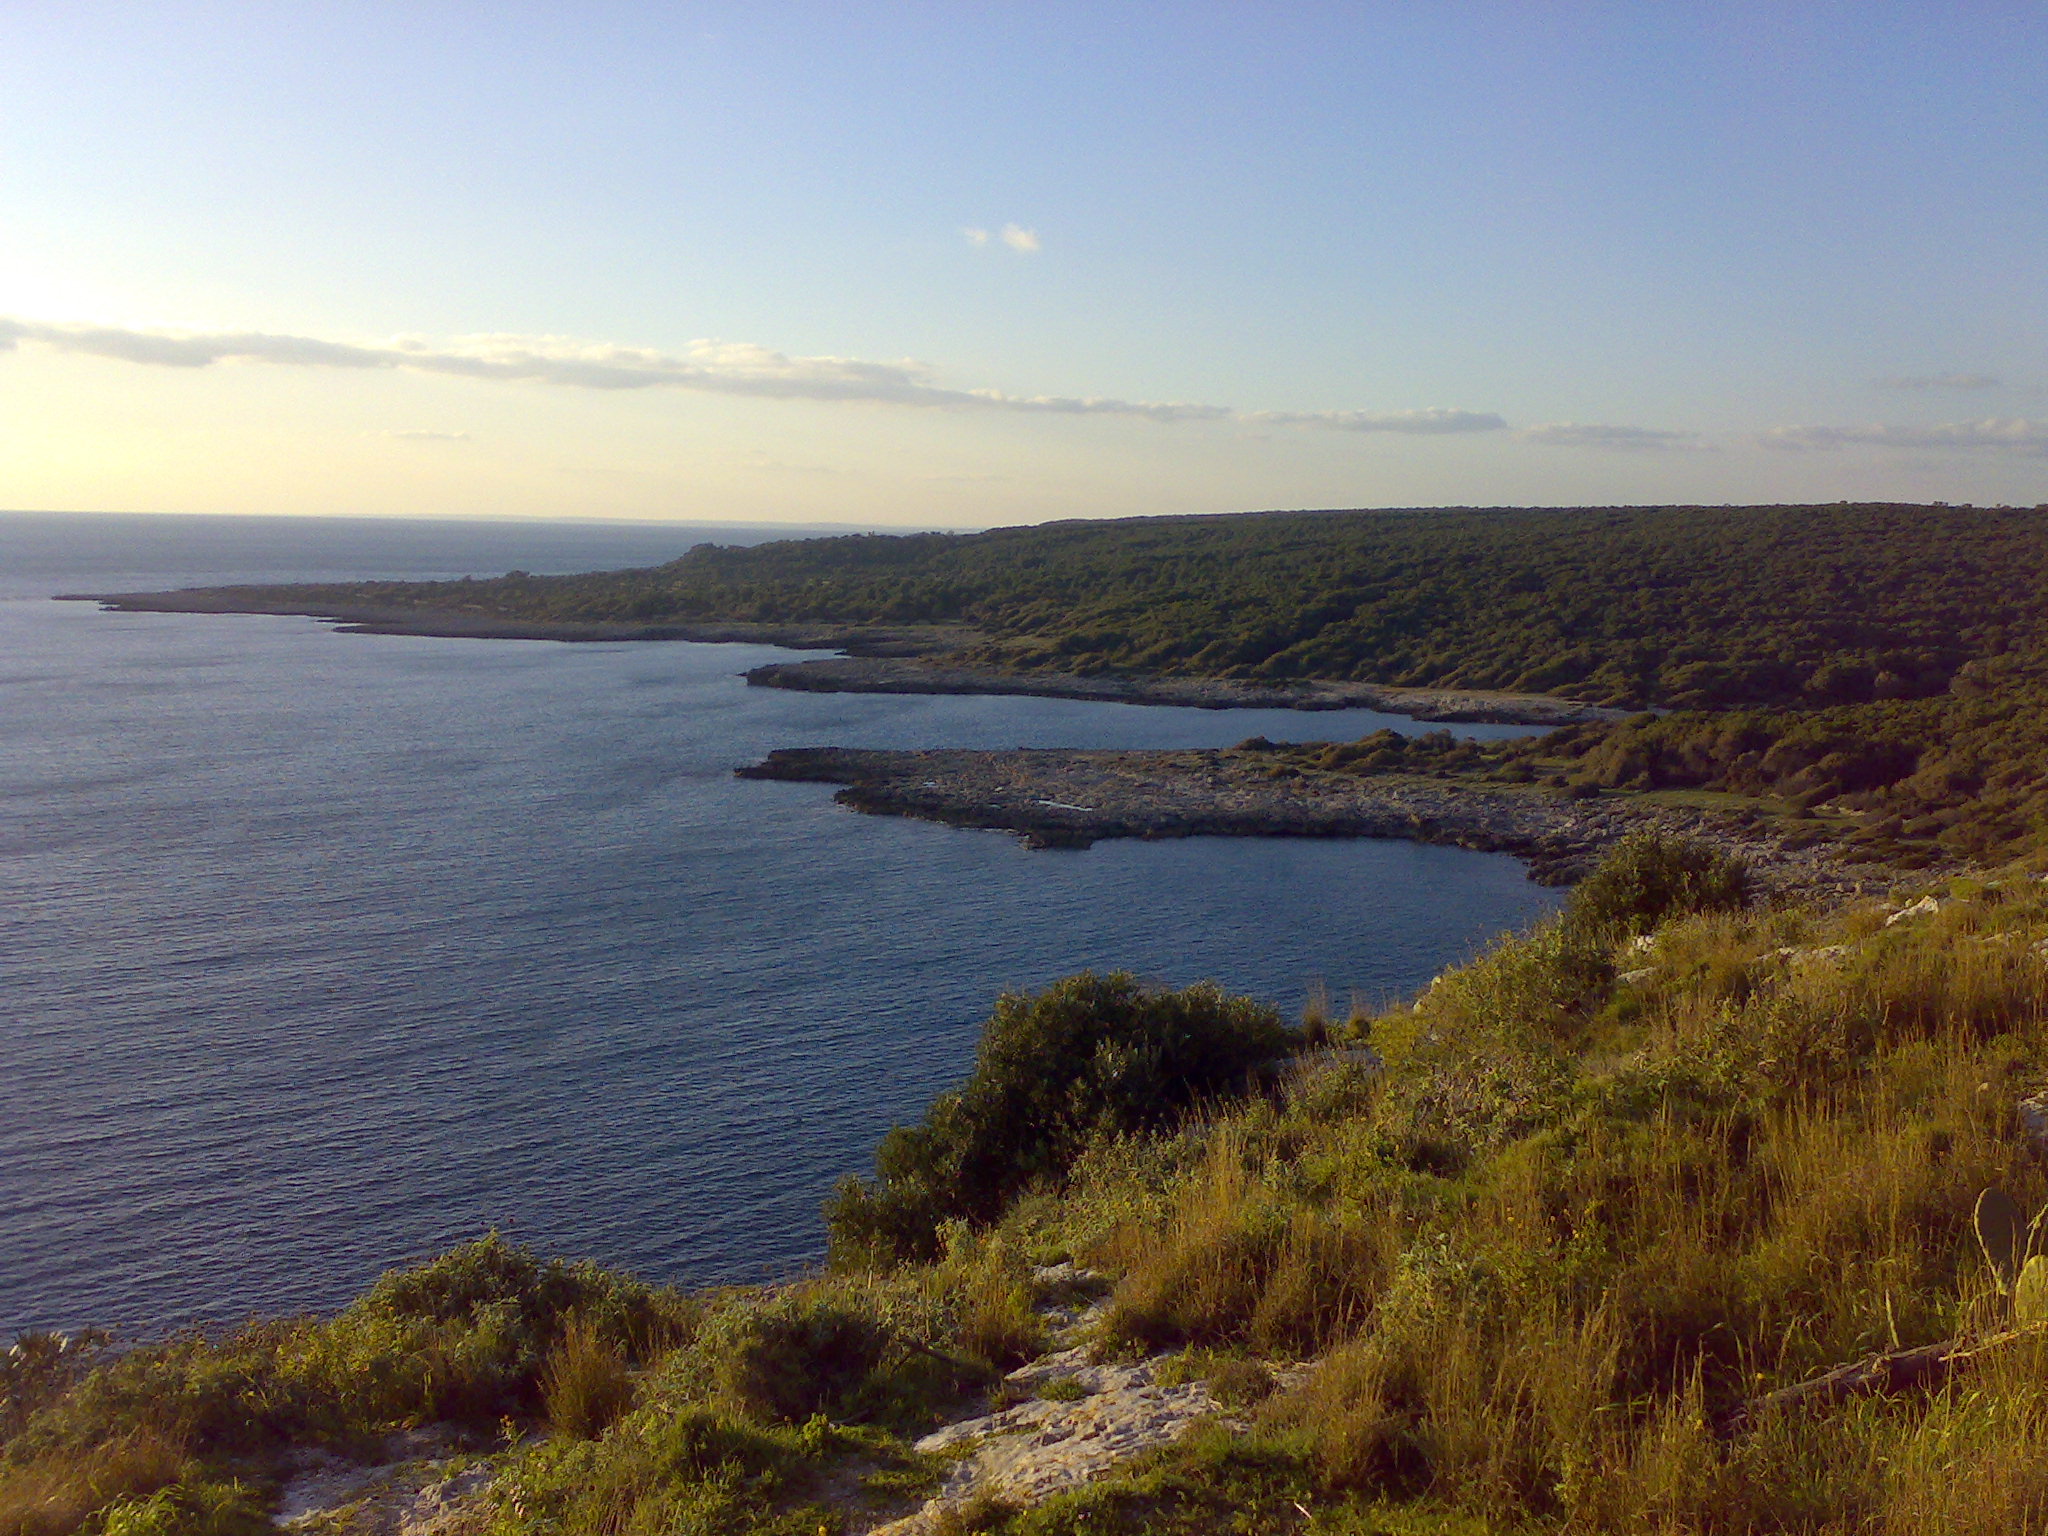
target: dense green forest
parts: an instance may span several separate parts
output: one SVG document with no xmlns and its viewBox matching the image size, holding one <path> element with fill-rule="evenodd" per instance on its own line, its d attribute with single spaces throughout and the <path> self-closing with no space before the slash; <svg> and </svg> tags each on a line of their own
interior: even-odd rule
<svg viewBox="0 0 2048 1536">
<path fill-rule="evenodd" d="M 704 545 L 659 568 L 585 575 L 304 589 L 337 600 L 455 609 L 523 619 L 967 624 L 984 635 L 972 658 L 996 665 L 1539 691 L 1628 707 L 1836 704 L 1938 695 L 1966 662 L 2048 643 L 2048 511 L 1873 505 L 1743 508 L 1514 509 L 1297 513 L 1075 522 L 963 535 L 860 535 L 736 548 Z"/>
</svg>

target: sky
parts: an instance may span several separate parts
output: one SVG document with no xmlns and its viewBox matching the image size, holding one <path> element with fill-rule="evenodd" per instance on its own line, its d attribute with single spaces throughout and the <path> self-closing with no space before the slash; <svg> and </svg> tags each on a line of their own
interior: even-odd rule
<svg viewBox="0 0 2048 1536">
<path fill-rule="evenodd" d="M 1249 508 L 1889 500 L 2048 503 L 2048 16 L 2038 3 L 1457 3 L 889 4 L 254 4 L 0 0 L 0 506 L 17 509 L 821 522 L 948 527 Z"/>
</svg>

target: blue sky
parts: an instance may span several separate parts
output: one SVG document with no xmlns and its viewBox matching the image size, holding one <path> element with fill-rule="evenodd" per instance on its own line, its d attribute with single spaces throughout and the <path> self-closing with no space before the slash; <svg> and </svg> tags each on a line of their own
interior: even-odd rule
<svg viewBox="0 0 2048 1536">
<path fill-rule="evenodd" d="M 845 520 L 965 526 L 1056 517 L 1274 506 L 1840 499 L 2048 502 L 2048 12 L 2033 4 L 1517 5 L 12 6 L 0 12 L 0 353 L 0 505 L 150 510 Z"/>
</svg>

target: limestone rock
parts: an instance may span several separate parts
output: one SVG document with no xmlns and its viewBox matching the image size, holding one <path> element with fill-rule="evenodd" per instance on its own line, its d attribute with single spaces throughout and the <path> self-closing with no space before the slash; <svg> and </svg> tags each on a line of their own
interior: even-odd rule
<svg viewBox="0 0 2048 1536">
<path fill-rule="evenodd" d="M 1884 923 L 1887 928 L 1908 920 L 1939 913 L 1947 903 L 1930 894 L 1890 914 Z"/>
</svg>

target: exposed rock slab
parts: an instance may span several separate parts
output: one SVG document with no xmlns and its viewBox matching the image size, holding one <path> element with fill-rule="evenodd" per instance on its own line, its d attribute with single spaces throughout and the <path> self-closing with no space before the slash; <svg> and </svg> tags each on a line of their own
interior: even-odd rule
<svg viewBox="0 0 2048 1536">
<path fill-rule="evenodd" d="M 1527 861 L 1539 883 L 1568 884 L 1622 836 L 1646 826 L 1704 840 L 1747 860 L 1765 887 L 1849 894 L 1886 888 L 1891 879 L 1881 868 L 1851 865 L 1825 843 L 1799 848 L 1767 824 L 1751 824 L 1720 812 L 1648 804 L 1622 795 L 1580 800 L 1533 785 L 1495 785 L 1421 776 L 1305 772 L 1274 778 L 1265 754 L 1221 750 L 1176 751 L 1059 749 L 896 751 L 837 748 L 777 750 L 760 764 L 738 770 L 741 777 L 840 784 L 837 801 L 856 810 L 1011 831 L 1033 846 L 1083 848 L 1098 839 L 1251 836 L 1396 838 L 1512 854 Z"/>
<path fill-rule="evenodd" d="M 317 1450 L 302 1453 L 282 1488 L 275 1523 L 281 1529 L 302 1536 L 472 1536 L 484 1527 L 491 1474 L 487 1467 L 456 1454 L 461 1438 L 443 1430 L 429 1429 L 391 1437 L 376 1460 L 359 1463 Z"/>
<path fill-rule="evenodd" d="M 937 1494 L 914 1514 L 879 1528 L 872 1536 L 919 1536 L 936 1528 L 946 1513 L 981 1495 L 1026 1507 L 1105 1477 L 1136 1456 L 1179 1439 L 1198 1424 L 1218 1419 L 1242 1429 L 1205 1382 L 1162 1383 L 1162 1370 L 1174 1357 L 1165 1354 L 1139 1364 L 1095 1364 L 1080 1346 L 1041 1359 L 1009 1374 L 1011 1387 L 1039 1391 L 1060 1382 L 1085 1395 L 1072 1399 L 1036 1398 L 999 1411 L 946 1426 L 916 1442 L 918 1451 L 931 1454 L 965 1450 Z M 1277 1387 L 1296 1385 L 1310 1368 L 1300 1365 L 1274 1371 Z"/>
<path fill-rule="evenodd" d="M 1161 1360 L 1138 1365 L 1090 1367 L 1059 1379 L 1087 1381 L 1087 1395 L 1073 1402 L 1038 1398 L 984 1417 L 953 1424 L 917 1442 L 917 1450 L 932 1453 L 969 1445 L 972 1451 L 955 1466 L 938 1495 L 917 1516 L 886 1529 L 906 1536 L 928 1524 L 940 1510 L 982 1493 L 1025 1506 L 1101 1478 L 1140 1453 L 1174 1441 L 1198 1423 L 1224 1411 L 1205 1383 L 1160 1386 L 1155 1379 Z"/>
</svg>

